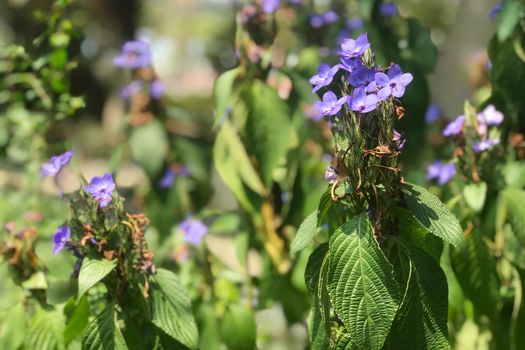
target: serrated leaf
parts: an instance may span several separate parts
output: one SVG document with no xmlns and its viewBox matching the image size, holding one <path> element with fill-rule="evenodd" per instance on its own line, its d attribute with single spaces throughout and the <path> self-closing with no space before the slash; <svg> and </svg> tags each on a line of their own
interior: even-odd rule
<svg viewBox="0 0 525 350">
<path fill-rule="evenodd" d="M 31 319 L 26 340 L 26 349 L 33 349 L 60 350 L 65 349 L 64 338 L 64 325 L 65 321 L 61 308 L 50 308 L 47 310 L 40 308 L 32 319 Z"/>
<path fill-rule="evenodd" d="M 449 349 L 447 324 L 448 308 L 448 293 L 447 282 L 444 272 L 433 258 L 421 249 L 398 242 L 397 244 L 403 246 L 399 249 L 400 259 L 404 260 L 403 266 L 409 271 L 398 271 L 403 275 L 406 282 L 406 288 L 401 305 L 397 313 L 390 333 L 385 346 L 385 350 L 391 349 L 416 350 L 432 350 Z"/>
<path fill-rule="evenodd" d="M 335 350 L 359 350 L 357 346 L 353 343 L 351 337 L 349 333 L 343 332 L 339 337 L 336 342 L 336 345 Z"/>
<path fill-rule="evenodd" d="M 116 322 L 114 307 L 113 303 L 109 303 L 103 311 L 91 319 L 85 331 L 82 341 L 82 350 L 126 350 L 128 349 L 123 336 Z"/>
<path fill-rule="evenodd" d="M 229 70 L 223 73 L 215 80 L 214 89 L 214 101 L 215 109 L 214 126 L 220 125 L 219 124 L 226 119 L 224 119 L 227 112 L 228 105 L 231 97 L 235 80 L 238 76 L 240 72 L 240 68 L 238 67 Z"/>
<path fill-rule="evenodd" d="M 436 196 L 419 186 L 412 184 L 404 183 L 401 187 L 407 204 L 415 219 L 429 232 L 456 246 L 464 241 L 463 231 L 457 219 Z"/>
<path fill-rule="evenodd" d="M 15 306 L 8 310 L 2 319 L 0 319 L 0 349 L 7 350 L 18 350 L 24 342 L 26 332 L 26 328 L 24 308 L 22 304 L 18 302 Z"/>
<path fill-rule="evenodd" d="M 117 264 L 117 260 L 98 259 L 94 259 L 89 257 L 85 257 L 82 263 L 78 278 L 78 300 L 92 287 L 99 282 L 111 272 L 115 268 Z"/>
<path fill-rule="evenodd" d="M 228 347 L 229 350 L 234 350 L 255 349 L 256 333 L 256 326 L 253 313 L 252 311 L 242 306 L 233 304 L 229 307 L 224 316 L 222 327 L 222 338 L 224 342 Z"/>
<path fill-rule="evenodd" d="M 474 304 L 479 311 L 489 316 L 494 316 L 496 311 L 499 300 L 500 283 L 494 260 L 485 241 L 478 231 L 474 231 L 466 238 L 466 244 L 459 248 L 454 249 L 451 258 L 453 270 L 464 293 Z"/>
<path fill-rule="evenodd" d="M 328 279 L 330 298 L 338 317 L 342 320 L 352 339 L 360 349 L 381 349 L 387 337 L 400 302 L 399 291 L 393 272 L 393 268 L 380 249 L 373 235 L 371 225 L 365 213 L 353 218 L 333 233 L 329 243 L 330 260 Z"/>
<path fill-rule="evenodd" d="M 156 275 L 151 278 L 151 294 L 149 300 L 153 323 L 168 335 L 191 349 L 196 349 L 198 345 L 198 333 L 196 324 L 191 311 L 191 303 L 187 293 L 175 274 L 165 269 L 158 269 Z"/>
<path fill-rule="evenodd" d="M 155 120 L 145 125 L 139 126 L 133 129 L 129 139 L 129 143 L 133 160 L 143 167 L 150 178 L 155 178 L 161 170 L 165 160 L 168 150 L 168 141 L 165 129 L 159 120 Z"/>
<path fill-rule="evenodd" d="M 479 183 L 474 183 L 466 185 L 463 189 L 463 194 L 466 202 L 468 206 L 477 212 L 481 211 L 484 205 L 487 191 L 487 185 L 484 181 Z"/>
<path fill-rule="evenodd" d="M 251 84 L 244 85 L 240 92 L 240 98 L 245 104 L 248 113 L 243 137 L 249 154 L 253 155 L 258 162 L 258 166 L 263 182 L 268 188 L 271 183 L 273 172 L 280 161 L 287 153 L 292 133 L 291 121 L 289 115 L 290 114 L 286 103 L 280 98 L 276 92 L 262 81 L 258 80 L 254 80 Z"/>
<path fill-rule="evenodd" d="M 315 236 L 317 232 L 317 211 L 315 211 L 305 218 L 305 220 L 301 224 L 291 244 L 291 254 L 295 253 L 303 249 L 309 245 Z"/>
</svg>

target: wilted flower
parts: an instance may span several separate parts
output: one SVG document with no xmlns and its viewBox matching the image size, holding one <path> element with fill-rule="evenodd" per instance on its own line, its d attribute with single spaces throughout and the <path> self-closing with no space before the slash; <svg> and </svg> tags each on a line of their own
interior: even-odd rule
<svg viewBox="0 0 525 350">
<path fill-rule="evenodd" d="M 464 126 L 465 122 L 465 115 L 461 115 L 451 122 L 447 124 L 443 131 L 443 135 L 446 137 L 457 135 L 461 132 Z"/>
<path fill-rule="evenodd" d="M 69 240 L 71 235 L 70 227 L 66 225 L 57 228 L 56 232 L 55 232 L 53 240 L 55 245 L 53 251 L 53 255 L 55 255 L 65 248 L 66 244 Z"/>
<path fill-rule="evenodd" d="M 309 81 L 314 87 L 312 92 L 317 92 L 320 88 L 328 85 L 332 82 L 333 78 L 339 69 L 338 65 L 331 67 L 326 64 L 320 64 L 318 68 L 318 74 L 313 76 Z"/>
<path fill-rule="evenodd" d="M 456 175 L 456 171 L 454 163 L 444 163 L 441 161 L 436 161 L 430 165 L 427 169 L 427 180 L 437 180 L 440 185 L 443 185 L 452 179 Z"/>
<path fill-rule="evenodd" d="M 429 105 L 425 114 L 425 122 L 428 124 L 432 123 L 439 119 L 439 118 L 441 114 L 441 107 L 435 103 L 433 103 Z"/>
<path fill-rule="evenodd" d="M 149 45 L 146 41 L 140 40 L 136 40 L 132 41 L 129 41 L 124 44 L 121 51 L 120 55 L 114 59 L 114 64 L 120 67 L 132 69 L 143 68 L 150 66 L 152 61 L 151 53 Z"/>
<path fill-rule="evenodd" d="M 336 95 L 331 91 L 327 91 L 323 96 L 321 101 L 316 101 L 314 104 L 316 108 L 320 110 L 323 116 L 334 115 L 338 113 L 343 105 L 346 101 L 346 96 L 344 96 L 338 100 Z"/>
<path fill-rule="evenodd" d="M 278 8 L 280 4 L 280 0 L 262 0 L 262 5 L 261 5 L 263 12 L 267 13 L 267 14 L 275 12 Z"/>
<path fill-rule="evenodd" d="M 192 218 L 193 217 L 188 217 L 178 226 L 179 230 L 183 233 L 185 242 L 194 245 L 199 245 L 204 237 L 208 232 L 208 228 L 204 222 L 200 220 Z"/>
<path fill-rule="evenodd" d="M 85 190 L 92 195 L 94 199 L 98 202 L 101 208 L 106 207 L 112 200 L 112 195 L 115 188 L 115 184 L 112 177 L 111 173 L 107 173 L 102 177 L 98 177 L 96 176 L 92 178 L 90 183 L 85 186 Z"/>
<path fill-rule="evenodd" d="M 368 41 L 367 33 L 362 33 L 356 40 L 348 38 L 344 40 L 341 45 L 341 49 L 339 53 L 342 58 L 353 58 L 360 57 L 366 50 L 370 48 L 370 45 Z"/>
<path fill-rule="evenodd" d="M 68 151 L 60 155 L 52 156 L 50 159 L 49 163 L 45 163 L 41 165 L 41 170 L 40 174 L 44 177 L 51 176 L 56 176 L 61 169 L 69 162 L 73 155 L 73 151 Z"/>
<path fill-rule="evenodd" d="M 488 139 L 477 142 L 475 142 L 472 147 L 474 151 L 474 152 L 479 153 L 483 152 L 483 151 L 492 149 L 492 147 L 500 143 L 500 139 Z"/>
<path fill-rule="evenodd" d="M 382 101 L 386 99 L 391 96 L 398 98 L 402 97 L 404 95 L 406 87 L 413 79 L 412 74 L 408 73 L 403 73 L 399 65 L 393 64 L 389 69 L 387 74 L 378 71 L 375 75 L 375 82 L 379 87 L 380 89 L 377 94 L 380 101 Z"/>
<path fill-rule="evenodd" d="M 387 17 L 395 15 L 398 13 L 398 9 L 396 5 L 393 3 L 381 3 L 379 7 L 379 14 L 384 17 Z"/>
<path fill-rule="evenodd" d="M 375 109 L 379 100 L 375 94 L 371 94 L 367 95 L 365 90 L 366 89 L 362 87 L 354 90 L 353 95 L 349 97 L 347 101 L 352 111 L 356 111 L 362 113 L 366 113 L 371 111 Z"/>
</svg>

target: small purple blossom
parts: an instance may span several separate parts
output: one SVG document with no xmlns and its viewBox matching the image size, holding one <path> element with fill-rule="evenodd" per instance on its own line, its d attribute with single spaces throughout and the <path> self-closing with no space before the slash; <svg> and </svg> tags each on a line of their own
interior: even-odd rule
<svg viewBox="0 0 525 350">
<path fill-rule="evenodd" d="M 477 142 L 475 142 L 472 147 L 475 153 L 480 153 L 484 151 L 492 149 L 494 146 L 500 143 L 500 139 L 488 139 Z"/>
<path fill-rule="evenodd" d="M 427 180 L 437 180 L 439 185 L 443 185 L 452 179 L 456 175 L 456 171 L 454 163 L 445 163 L 441 161 L 436 161 L 430 165 L 427 169 Z"/>
<path fill-rule="evenodd" d="M 316 108 L 320 110 L 322 115 L 325 116 L 332 115 L 336 115 L 341 109 L 341 108 L 346 101 L 348 97 L 344 96 L 338 100 L 337 97 L 332 91 L 327 91 L 323 96 L 321 101 L 316 101 L 314 104 Z"/>
<path fill-rule="evenodd" d="M 368 41 L 367 33 L 363 33 L 355 40 L 350 38 L 344 39 L 341 45 L 341 49 L 339 52 L 341 58 L 356 58 L 361 56 L 366 50 L 370 48 L 370 45 Z"/>
<path fill-rule="evenodd" d="M 426 111 L 425 116 L 425 121 L 428 125 L 438 120 L 442 113 L 441 108 L 438 104 L 434 103 L 430 104 Z"/>
<path fill-rule="evenodd" d="M 495 5 L 494 6 L 490 11 L 488 15 L 490 19 L 495 19 L 496 16 L 501 12 L 503 4 L 503 1 L 501 1 Z"/>
<path fill-rule="evenodd" d="M 381 3 L 379 7 L 379 14 L 383 17 L 388 17 L 396 15 L 398 13 L 398 9 L 396 5 L 393 3 Z"/>
<path fill-rule="evenodd" d="M 317 92 L 321 88 L 329 85 L 332 81 L 335 75 L 339 69 L 339 65 L 332 67 L 326 64 L 320 64 L 318 68 L 318 74 L 313 76 L 309 81 L 314 87 L 311 92 Z"/>
<path fill-rule="evenodd" d="M 165 87 L 161 80 L 155 80 L 151 83 L 150 90 L 150 96 L 154 99 L 160 99 L 163 95 L 165 91 Z"/>
<path fill-rule="evenodd" d="M 349 82 L 352 86 L 357 88 L 362 86 L 366 88 L 374 81 L 375 77 L 375 72 L 374 68 L 369 68 L 362 65 L 358 65 L 354 72 L 351 73 L 349 77 Z"/>
<path fill-rule="evenodd" d="M 332 184 L 336 182 L 338 177 L 337 173 L 334 168 L 331 165 L 327 167 L 327 168 L 324 175 L 325 179 L 327 180 L 329 184 Z"/>
<path fill-rule="evenodd" d="M 55 246 L 54 247 L 53 251 L 53 255 L 57 255 L 60 251 L 64 249 L 71 236 L 71 231 L 69 226 L 65 225 L 58 227 L 55 233 L 53 238 Z"/>
<path fill-rule="evenodd" d="M 195 245 L 199 245 L 204 237 L 208 232 L 208 228 L 202 220 L 195 219 L 190 216 L 181 223 L 177 228 L 183 233 L 185 242 L 189 244 Z"/>
<path fill-rule="evenodd" d="M 176 178 L 180 176 L 188 176 L 190 173 L 189 169 L 185 166 L 180 166 L 175 169 L 175 170 L 170 167 L 168 167 L 158 183 L 159 188 L 167 188 L 171 187 Z"/>
<path fill-rule="evenodd" d="M 465 122 L 465 115 L 461 115 L 451 122 L 447 124 L 443 131 L 443 136 L 447 137 L 455 135 L 458 135 L 462 130 L 464 126 Z"/>
<path fill-rule="evenodd" d="M 132 41 L 129 41 L 124 44 L 121 51 L 120 55 L 114 59 L 114 65 L 125 68 L 134 69 L 140 68 L 144 68 L 150 66 L 152 62 L 152 58 L 150 49 L 149 45 L 146 41 L 140 40 L 136 40 Z"/>
<path fill-rule="evenodd" d="M 304 110 L 305 116 L 310 119 L 317 122 L 323 119 L 323 115 L 319 109 L 314 105 L 316 104 L 314 104 L 307 106 Z"/>
<path fill-rule="evenodd" d="M 318 14 L 314 14 L 310 16 L 309 17 L 309 22 L 311 27 L 315 28 L 319 28 L 323 26 L 324 25 L 324 21 L 322 16 Z"/>
<path fill-rule="evenodd" d="M 56 176 L 65 165 L 69 162 L 73 155 L 73 151 L 66 151 L 65 153 L 51 157 L 49 162 L 41 165 L 41 171 L 40 173 L 42 177 L 52 176 Z"/>
<path fill-rule="evenodd" d="M 334 23 L 338 21 L 339 17 L 336 12 L 335 12 L 331 10 L 322 14 L 323 21 L 325 25 L 333 24 Z"/>
<path fill-rule="evenodd" d="M 397 150 L 401 151 L 404 147 L 406 142 L 406 138 L 400 133 L 398 131 L 394 130 L 393 141 L 396 146 Z"/>
<path fill-rule="evenodd" d="M 101 208 L 106 207 L 112 200 L 113 192 L 115 188 L 115 184 L 111 173 L 107 173 L 102 177 L 98 177 L 96 176 L 92 178 L 90 183 L 85 186 L 85 190 L 92 195 L 94 199 L 98 202 Z"/>
<path fill-rule="evenodd" d="M 123 99 L 129 99 L 131 96 L 140 92 L 142 88 L 142 86 L 141 82 L 136 80 L 128 84 L 121 90 L 120 95 Z"/>
<path fill-rule="evenodd" d="M 338 67 L 350 73 L 351 73 L 355 72 L 358 68 L 358 67 L 362 66 L 361 60 L 357 58 L 341 58 L 341 64 L 338 65 Z"/>
<path fill-rule="evenodd" d="M 399 65 L 393 64 L 389 69 L 387 74 L 378 71 L 375 75 L 375 82 L 380 88 L 377 94 L 380 101 L 385 100 L 391 96 L 398 98 L 402 97 L 404 95 L 406 87 L 413 79 L 412 74 L 408 73 L 403 73 Z"/>
<path fill-rule="evenodd" d="M 353 95 L 349 97 L 347 101 L 351 109 L 351 110 L 362 113 L 366 113 L 371 111 L 375 109 L 379 100 L 375 94 L 371 94 L 367 95 L 364 87 L 358 88 L 354 90 Z"/>
<path fill-rule="evenodd" d="M 262 0 L 262 5 L 261 5 L 263 12 L 268 14 L 273 13 L 277 10 L 280 5 L 280 0 Z"/>
<path fill-rule="evenodd" d="M 493 125 L 500 126 L 504 119 L 504 115 L 496 109 L 494 105 L 488 105 L 483 111 L 478 114 L 477 118 L 479 122 L 483 121 L 482 122 L 488 125 Z"/>
<path fill-rule="evenodd" d="M 345 22 L 345 27 L 352 32 L 360 29 L 363 28 L 364 24 L 364 22 L 362 18 L 358 17 L 354 17 L 347 19 Z"/>
</svg>

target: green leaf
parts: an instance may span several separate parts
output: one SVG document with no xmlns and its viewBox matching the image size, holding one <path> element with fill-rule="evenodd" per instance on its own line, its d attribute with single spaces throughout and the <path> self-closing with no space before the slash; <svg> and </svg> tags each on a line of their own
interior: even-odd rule
<svg viewBox="0 0 525 350">
<path fill-rule="evenodd" d="M 350 334 L 346 332 L 343 332 L 339 337 L 337 340 L 335 350 L 359 350 L 358 348 L 352 341 Z M 313 349 L 317 350 L 316 348 Z"/>
<path fill-rule="evenodd" d="M 512 226 L 513 230 L 517 237 L 520 241 L 525 242 L 525 191 L 520 189 L 510 188 L 506 188 L 502 193 L 504 199 L 506 204 L 507 211 L 508 217 Z"/>
<path fill-rule="evenodd" d="M 487 191 L 487 185 L 484 181 L 479 183 L 474 183 L 466 185 L 463 189 L 463 194 L 466 202 L 468 206 L 477 212 L 481 211 L 484 205 Z"/>
<path fill-rule="evenodd" d="M 413 246 L 406 245 L 401 242 L 396 242 L 400 247 L 399 251 L 401 255 L 400 259 L 405 260 L 403 264 L 408 271 L 401 271 L 406 281 L 406 288 L 402 303 L 397 313 L 385 346 L 385 350 L 391 349 L 416 350 L 430 350 L 449 349 L 447 324 L 448 308 L 448 292 L 446 276 L 439 265 L 432 257 L 422 250 Z"/>
<path fill-rule="evenodd" d="M 525 241 L 520 240 L 515 234 L 510 224 L 506 224 L 503 229 L 505 242 L 504 249 L 504 257 L 510 261 L 513 264 L 523 270 L 525 270 L 525 252 L 523 248 L 525 245 Z"/>
<path fill-rule="evenodd" d="M 504 167 L 502 172 L 507 186 L 516 188 L 520 189 L 525 186 L 525 161 L 520 161 L 518 162 L 513 162 L 507 163 Z"/>
<path fill-rule="evenodd" d="M 236 350 L 255 349 L 256 333 L 256 326 L 253 313 L 252 311 L 242 306 L 233 304 L 229 306 L 228 310 L 227 310 L 222 323 L 222 337 L 229 350 Z"/>
<path fill-rule="evenodd" d="M 259 80 L 256 80 L 244 86 L 240 93 L 240 99 L 245 103 L 248 114 L 243 136 L 249 154 L 254 156 L 258 163 L 258 169 L 267 188 L 271 184 L 273 172 L 281 160 L 287 153 L 293 130 L 291 126 L 290 114 L 286 103 L 279 97 L 275 91 L 263 82 Z"/>
<path fill-rule="evenodd" d="M 321 281 L 320 277 L 323 263 L 328 251 L 328 244 L 326 243 L 316 248 L 309 258 L 305 270 L 305 279 L 308 290 L 312 298 L 312 304 L 311 315 L 309 319 L 309 335 L 311 347 L 313 349 L 324 349 L 328 348 L 329 342 L 329 337 L 324 319 L 324 311 L 321 310 L 321 300 L 318 296 L 320 283 L 326 290 L 326 281 Z M 329 313 L 329 304 L 327 308 Z"/>
<path fill-rule="evenodd" d="M 158 175 L 162 168 L 168 151 L 168 141 L 165 129 L 160 121 L 155 120 L 147 124 L 137 127 L 132 130 L 129 140 L 129 143 L 133 159 L 144 169 L 150 178 L 154 178 Z"/>
<path fill-rule="evenodd" d="M 6 312 L 2 320 L 0 318 L 0 349 L 7 350 L 17 350 L 24 342 L 26 331 L 24 308 L 22 304 L 18 303 Z"/>
<path fill-rule="evenodd" d="M 330 260 L 328 279 L 330 298 L 337 314 L 342 320 L 352 339 L 360 349 L 381 349 L 388 335 L 398 307 L 400 300 L 398 287 L 393 274 L 393 268 L 384 255 L 373 236 L 372 228 L 366 214 L 362 214 L 353 218 L 333 233 L 329 242 Z"/>
<path fill-rule="evenodd" d="M 165 269 L 158 269 L 156 275 L 151 277 L 151 294 L 149 299 L 153 323 L 168 335 L 191 349 L 196 349 L 198 345 L 198 333 L 196 324 L 191 311 L 191 303 L 186 291 L 175 274 Z"/>
<path fill-rule="evenodd" d="M 477 309 L 490 317 L 495 315 L 499 299 L 500 282 L 496 268 L 495 262 L 482 236 L 477 231 L 473 231 L 466 239 L 466 244 L 459 248 L 454 249 L 451 257 L 453 270 L 464 293 L 474 304 Z"/>
<path fill-rule="evenodd" d="M 109 303 L 103 311 L 91 319 L 85 331 L 82 341 L 82 350 L 126 350 L 128 349 L 123 336 L 116 322 L 115 316 L 114 305 L 113 303 Z"/>
<path fill-rule="evenodd" d="M 89 305 L 86 295 L 77 302 L 76 298 L 71 298 L 65 306 L 64 309 L 67 319 L 64 334 L 64 338 L 67 346 L 69 344 L 79 336 L 82 334 L 89 321 L 89 316 L 90 312 Z"/>
<path fill-rule="evenodd" d="M 85 257 L 83 261 L 81 267 L 78 278 L 78 299 L 80 299 L 83 295 L 86 292 L 92 287 L 99 282 L 111 272 L 115 268 L 117 264 L 117 260 L 97 259 L 93 259 L 89 257 Z"/>
<path fill-rule="evenodd" d="M 61 308 L 53 308 L 45 309 L 39 308 L 34 317 L 31 319 L 26 340 L 26 349 L 33 349 L 60 350 L 65 349 L 64 338 L 64 317 Z"/>
<path fill-rule="evenodd" d="M 295 253 L 303 249 L 309 245 L 315 236 L 317 232 L 317 210 L 308 216 L 301 224 L 291 244 L 291 254 Z"/>
<path fill-rule="evenodd" d="M 419 186 L 413 184 L 403 183 L 402 189 L 406 202 L 415 219 L 426 229 L 431 233 L 456 246 L 464 241 L 463 231 L 457 219 L 436 196 Z"/>
<path fill-rule="evenodd" d="M 503 2 L 501 11 L 498 16 L 499 18 L 498 22 L 497 35 L 499 40 L 503 41 L 510 37 L 514 31 L 516 27 L 519 22 L 521 14 L 524 9 L 524 3 L 520 0 L 507 0 Z"/>
<path fill-rule="evenodd" d="M 240 71 L 239 67 L 232 69 L 227 71 L 223 73 L 216 79 L 214 87 L 214 92 L 215 118 L 214 125 L 215 127 L 220 124 L 220 122 L 224 120 L 227 109 L 229 106 L 235 80 L 239 75 Z"/>
</svg>

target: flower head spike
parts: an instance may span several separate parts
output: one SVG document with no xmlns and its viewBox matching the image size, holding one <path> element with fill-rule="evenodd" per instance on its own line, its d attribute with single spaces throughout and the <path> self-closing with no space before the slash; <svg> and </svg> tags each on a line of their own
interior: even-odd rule
<svg viewBox="0 0 525 350">
<path fill-rule="evenodd" d="M 111 173 L 107 173 L 102 177 L 98 177 L 96 176 L 92 178 L 90 183 L 85 186 L 85 190 L 92 195 L 95 200 L 99 203 L 100 208 L 106 207 L 112 200 L 113 196 L 113 192 L 115 188 L 115 184 L 112 177 Z"/>
<path fill-rule="evenodd" d="M 360 57 L 366 50 L 370 48 L 370 45 L 368 41 L 367 33 L 363 33 L 356 39 L 344 39 L 341 45 L 341 49 L 339 52 L 340 56 L 347 59 Z"/>
<path fill-rule="evenodd" d="M 475 153 L 480 153 L 484 151 L 492 149 L 494 146 L 500 143 L 500 139 L 489 139 L 491 138 L 477 142 L 474 143 L 472 147 Z"/>
<path fill-rule="evenodd" d="M 452 179 L 456 175 L 456 171 L 454 163 L 444 163 L 441 161 L 436 161 L 430 165 L 427 169 L 427 180 L 437 180 L 439 185 L 443 185 Z"/>
<path fill-rule="evenodd" d="M 329 85 L 332 81 L 335 75 L 339 69 L 338 65 L 331 67 L 326 64 L 320 64 L 318 68 L 318 74 L 313 76 L 309 81 L 314 87 L 312 92 L 317 92 L 321 88 Z"/>
<path fill-rule="evenodd" d="M 190 216 L 183 221 L 178 227 L 184 235 L 184 240 L 189 244 L 195 245 L 199 245 L 204 237 L 208 232 L 208 228 L 202 220 L 195 219 Z"/>
<path fill-rule="evenodd" d="M 273 13 L 277 10 L 280 5 L 280 0 L 262 0 L 262 5 L 261 5 L 263 12 L 268 14 Z"/>
<path fill-rule="evenodd" d="M 57 228 L 53 238 L 55 246 L 54 247 L 53 251 L 53 255 L 57 255 L 59 252 L 65 248 L 66 244 L 69 240 L 71 235 L 70 227 L 66 225 Z"/>
<path fill-rule="evenodd" d="M 68 151 L 60 155 L 52 156 L 49 162 L 41 165 L 41 170 L 40 174 L 44 177 L 51 176 L 55 176 L 59 173 L 63 166 L 65 166 L 71 159 L 73 155 L 73 151 Z"/>
<path fill-rule="evenodd" d="M 120 55 L 114 59 L 114 65 L 125 68 L 134 69 L 140 68 L 144 68 L 150 66 L 152 62 L 152 58 L 149 44 L 145 41 L 141 40 L 135 40 L 133 41 L 129 41 L 124 44 L 121 51 Z"/>
<path fill-rule="evenodd" d="M 385 100 L 391 96 L 398 98 L 402 97 L 404 95 L 406 87 L 413 79 L 412 74 L 408 73 L 403 73 L 399 65 L 393 64 L 389 69 L 387 74 L 378 71 L 375 75 L 375 82 L 380 88 L 377 94 L 380 101 Z"/>
<path fill-rule="evenodd" d="M 464 126 L 465 122 L 465 115 L 461 115 L 451 122 L 447 124 L 443 131 L 443 136 L 447 137 L 455 135 L 458 135 L 462 130 Z"/>
<path fill-rule="evenodd" d="M 323 96 L 321 101 L 316 101 L 314 104 L 315 107 L 320 110 L 322 115 L 325 116 L 332 115 L 336 115 L 340 111 L 342 106 L 346 101 L 348 97 L 344 96 L 338 100 L 336 95 L 331 91 L 327 91 Z"/>
<path fill-rule="evenodd" d="M 367 95 L 365 90 L 366 89 L 362 87 L 354 90 L 353 95 L 348 99 L 348 103 L 351 109 L 351 110 L 362 113 L 366 113 L 372 111 L 377 107 L 378 99 L 375 94 L 371 94 Z"/>
<path fill-rule="evenodd" d="M 425 123 L 430 124 L 438 120 L 441 114 L 441 108 L 437 103 L 433 103 L 429 105 L 425 114 Z"/>
<path fill-rule="evenodd" d="M 398 9 L 396 5 L 393 3 L 382 3 L 379 7 L 379 14 L 384 17 L 388 17 L 396 15 L 398 13 Z"/>
</svg>

